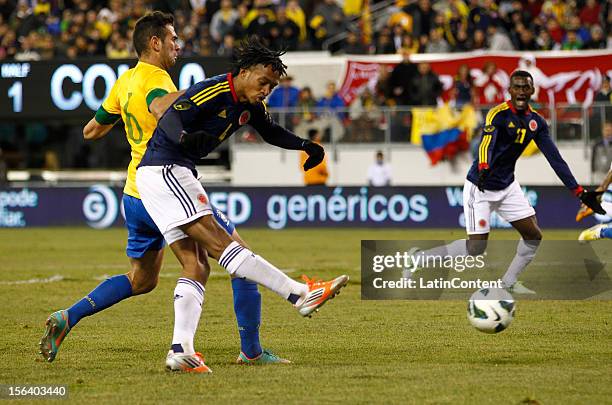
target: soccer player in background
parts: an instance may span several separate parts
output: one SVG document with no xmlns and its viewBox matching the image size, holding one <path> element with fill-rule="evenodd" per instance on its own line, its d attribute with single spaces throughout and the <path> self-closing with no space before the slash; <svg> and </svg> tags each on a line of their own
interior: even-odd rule
<svg viewBox="0 0 612 405">
<path fill-rule="evenodd" d="M 603 212 L 597 198 L 602 192 L 588 192 L 577 183 L 568 166 L 561 156 L 550 135 L 548 125 L 544 118 L 530 108 L 529 101 L 534 92 L 533 78 L 528 72 L 517 70 L 511 74 L 509 91 L 511 99 L 493 108 L 488 112 L 479 148 L 479 153 L 467 175 L 463 191 L 463 202 L 466 228 L 468 240 L 457 240 L 447 245 L 420 252 L 424 257 L 480 255 L 485 251 L 489 234 L 491 212 L 495 211 L 521 234 L 515 255 L 502 280 L 507 290 L 520 294 L 535 294 L 518 280 L 519 275 L 534 258 L 542 237 L 535 215 L 535 211 L 528 201 L 514 176 L 515 164 L 530 141 L 534 141 L 564 185 L 587 206 L 598 212 Z M 414 272 L 416 268 L 406 269 Z"/>
<path fill-rule="evenodd" d="M 140 59 L 136 67 L 125 72 L 116 82 L 108 97 L 84 130 L 85 139 L 92 140 L 104 137 L 119 119 L 123 120 L 132 155 L 123 197 L 128 235 L 127 253 L 132 268 L 129 273 L 112 277 L 103 282 L 85 297 L 66 310 L 57 311 L 48 318 L 46 331 L 41 342 L 41 351 L 46 360 L 53 361 L 63 340 L 67 334 L 83 317 L 91 315 L 115 304 L 128 297 L 149 292 L 156 287 L 163 257 L 164 238 L 142 205 L 135 181 L 136 168 L 142 157 L 160 116 L 183 91 L 178 92 L 167 71 L 175 64 L 179 51 L 172 16 L 156 11 L 138 20 L 134 30 L 134 45 Z M 210 269 L 205 250 L 196 249 L 196 242 L 179 233 L 176 246 L 198 254 L 181 256 L 182 274 L 174 291 L 175 321 L 173 340 L 185 340 L 192 342 L 198 322 L 204 297 L 204 288 Z M 238 322 L 241 341 L 241 352 L 238 358 L 238 363 L 287 363 L 287 361 L 262 348 L 259 341 L 259 329 L 261 309 L 261 298 L 256 284 L 243 278 L 233 278 L 234 308 Z M 204 372 L 208 371 L 199 358 L 175 358 L 170 368 L 187 371 Z M 216 208 L 212 211 L 216 221 L 241 245 L 246 246 L 229 220 Z"/>
<path fill-rule="evenodd" d="M 612 239 L 612 222 L 598 224 L 581 232 L 578 239 L 580 241 L 591 241 L 601 239 Z M 606 192 L 612 182 L 612 163 L 610 169 L 600 186 L 595 190 L 597 191 Z M 593 210 L 583 204 L 578 213 L 576 219 L 578 221 L 589 215 L 593 214 Z M 612 218 L 612 202 L 605 201 L 601 203 L 608 216 Z"/>
<path fill-rule="evenodd" d="M 175 254 L 183 254 L 181 247 L 175 248 L 177 233 L 189 235 L 232 275 L 257 282 L 292 303 L 302 316 L 309 316 L 327 301 L 335 296 L 348 282 L 348 276 L 344 275 L 327 282 L 306 279 L 306 284 L 295 281 L 258 255 L 230 238 L 212 217 L 212 211 L 206 191 L 194 175 L 195 164 L 244 125 L 250 124 L 266 142 L 285 149 L 305 151 L 310 156 L 304 164 L 304 170 L 310 170 L 324 159 L 324 150 L 320 145 L 300 138 L 275 123 L 267 112 L 263 102 L 285 73 L 286 68 L 280 58 L 285 52 L 268 50 L 258 39 L 251 38 L 236 49 L 233 72 L 206 79 L 193 85 L 173 103 L 160 120 L 137 171 L 136 180 L 143 204 Z"/>
</svg>

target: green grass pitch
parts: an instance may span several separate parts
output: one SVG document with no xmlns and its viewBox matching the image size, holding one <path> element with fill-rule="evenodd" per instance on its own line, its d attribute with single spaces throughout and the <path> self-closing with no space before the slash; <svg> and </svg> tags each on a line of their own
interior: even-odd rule
<svg viewBox="0 0 612 405">
<path fill-rule="evenodd" d="M 518 303 L 516 319 L 507 331 L 496 335 L 485 335 L 470 327 L 465 316 L 465 301 L 360 301 L 360 239 L 451 239 L 463 237 L 461 230 L 427 231 L 377 229 L 291 230 L 280 231 L 241 229 L 241 233 L 256 251 L 297 279 L 302 273 L 325 278 L 342 273 L 351 275 L 350 285 L 311 319 L 301 318 L 293 308 L 273 293 L 263 291 L 262 343 L 295 364 L 283 366 L 245 367 L 233 364 L 240 348 L 233 310 L 229 277 L 215 264 L 207 288 L 206 301 L 195 343 L 213 370 L 212 376 L 171 374 L 164 371 L 164 359 L 172 336 L 173 314 L 172 297 L 179 266 L 168 250 L 158 288 L 149 294 L 132 298 L 96 315 L 82 320 L 66 339 L 54 363 L 45 363 L 38 354 L 38 344 L 46 317 L 52 311 L 69 306 L 93 289 L 103 276 L 127 272 L 128 264 L 124 251 L 126 232 L 122 229 L 99 231 L 81 228 L 15 230 L 0 229 L 0 305 L 4 320 L 0 342 L 0 384 L 67 384 L 70 402 L 79 403 L 252 403 L 330 403 L 499 404 L 535 403 L 548 404 L 587 404 L 612 403 L 612 301 L 527 301 Z M 545 231 L 545 238 L 575 239 L 577 232 Z M 15 284 L 19 280 L 51 278 L 58 274 L 63 280 L 45 283 Z M 516 233 L 496 231 L 493 237 L 515 239 Z"/>
</svg>

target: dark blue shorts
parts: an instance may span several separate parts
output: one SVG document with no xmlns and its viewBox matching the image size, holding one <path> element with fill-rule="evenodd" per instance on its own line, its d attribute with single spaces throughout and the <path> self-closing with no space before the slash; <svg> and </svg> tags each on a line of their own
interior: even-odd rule
<svg viewBox="0 0 612 405">
<path fill-rule="evenodd" d="M 126 221 L 126 226 L 128 230 L 128 239 L 126 251 L 128 257 L 135 258 L 141 258 L 148 250 L 161 250 L 166 245 L 163 236 L 146 210 L 141 200 L 132 196 L 123 194 L 123 203 Z M 212 209 L 215 220 L 231 235 L 235 229 L 234 224 L 218 209 L 213 206 Z"/>
</svg>

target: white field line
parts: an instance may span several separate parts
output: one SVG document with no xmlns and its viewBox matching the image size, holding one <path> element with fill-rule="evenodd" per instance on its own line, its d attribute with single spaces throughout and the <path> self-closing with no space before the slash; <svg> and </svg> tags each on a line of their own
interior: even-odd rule
<svg viewBox="0 0 612 405">
<path fill-rule="evenodd" d="M 60 275 L 55 275 L 48 278 L 36 278 L 24 280 L 6 281 L 0 281 L 0 285 L 12 285 L 29 284 L 46 283 L 50 283 L 64 280 L 64 276 Z"/>
</svg>

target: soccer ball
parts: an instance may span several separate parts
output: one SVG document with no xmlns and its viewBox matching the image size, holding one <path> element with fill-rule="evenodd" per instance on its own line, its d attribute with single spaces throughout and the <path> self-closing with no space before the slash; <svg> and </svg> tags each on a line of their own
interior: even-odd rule
<svg viewBox="0 0 612 405">
<path fill-rule="evenodd" d="M 509 326 L 513 319 L 516 305 L 514 300 L 510 293 L 504 289 L 494 288 L 483 288 L 473 293 L 469 300 L 468 305 L 467 315 L 470 322 L 475 328 L 482 332 L 491 334 L 501 332 Z"/>
</svg>

